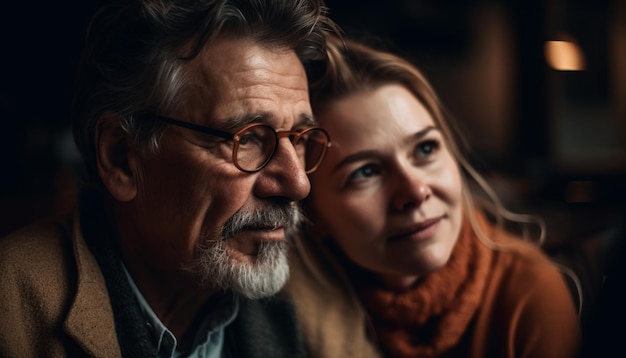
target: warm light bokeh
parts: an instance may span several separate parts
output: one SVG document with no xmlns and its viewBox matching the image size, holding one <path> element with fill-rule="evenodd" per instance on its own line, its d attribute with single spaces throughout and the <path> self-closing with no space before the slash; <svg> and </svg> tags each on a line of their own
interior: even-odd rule
<svg viewBox="0 0 626 358">
<path fill-rule="evenodd" d="M 546 60 L 550 66 L 552 68 L 559 71 L 580 71 L 585 69 L 585 62 L 584 55 L 580 47 L 576 43 L 569 41 L 547 41 L 545 45 L 545 52 Z"/>
</svg>

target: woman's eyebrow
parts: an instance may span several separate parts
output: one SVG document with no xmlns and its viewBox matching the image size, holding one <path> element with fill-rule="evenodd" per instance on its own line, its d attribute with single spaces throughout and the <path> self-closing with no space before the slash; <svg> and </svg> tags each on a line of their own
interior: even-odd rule
<svg viewBox="0 0 626 358">
<path fill-rule="evenodd" d="M 439 131 L 437 130 L 439 129 L 432 125 L 430 125 L 419 131 L 415 133 L 412 137 L 414 139 L 420 139 L 427 135 L 430 131 L 434 131 L 432 130 Z"/>
<path fill-rule="evenodd" d="M 361 160 L 375 156 L 379 154 L 379 152 L 375 150 L 364 150 L 366 151 L 362 151 L 349 155 L 344 158 L 333 167 L 332 171 L 335 171 L 341 167 Z"/>
</svg>

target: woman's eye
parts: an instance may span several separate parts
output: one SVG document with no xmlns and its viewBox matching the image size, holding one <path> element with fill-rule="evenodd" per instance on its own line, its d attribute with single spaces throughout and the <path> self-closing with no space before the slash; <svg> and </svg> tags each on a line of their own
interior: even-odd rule
<svg viewBox="0 0 626 358">
<path fill-rule="evenodd" d="M 364 180 L 373 176 L 381 173 L 380 169 L 373 165 L 365 165 L 350 174 L 348 181 Z"/>
<path fill-rule="evenodd" d="M 439 147 L 439 143 L 437 141 L 433 140 L 428 140 L 418 144 L 415 151 L 415 156 L 418 158 L 426 157 L 431 155 L 436 152 Z"/>
</svg>

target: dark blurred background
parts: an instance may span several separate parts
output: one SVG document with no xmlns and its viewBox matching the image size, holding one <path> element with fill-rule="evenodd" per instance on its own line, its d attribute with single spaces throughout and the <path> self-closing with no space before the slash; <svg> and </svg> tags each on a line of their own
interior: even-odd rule
<svg viewBox="0 0 626 358">
<path fill-rule="evenodd" d="M 428 76 L 470 144 L 473 160 L 511 209 L 541 215 L 548 224 L 546 251 L 575 270 L 583 283 L 587 307 L 592 307 L 607 266 L 623 233 L 626 183 L 626 1 L 610 0 L 350 0 L 327 0 L 331 15 L 350 36 L 367 39 L 410 59 Z M 0 184 L 0 236 L 42 216 L 61 212 L 71 207 L 76 195 L 76 169 L 80 167 L 80 160 L 74 148 L 69 123 L 73 74 L 82 38 L 89 18 L 100 1 L 67 2 L 33 1 L 4 4 L 1 14 L 3 74 L 0 95 L 2 173 Z"/>
<path fill-rule="evenodd" d="M 1 61 L 3 72 L 0 83 L 0 161 L 2 168 L 0 179 L 0 236 L 33 220 L 51 213 L 59 213 L 71 207 L 76 195 L 76 181 L 75 170 L 80 164 L 80 158 L 75 149 L 70 128 L 70 112 L 74 73 L 82 40 L 90 17 L 101 1 L 37 1 L 13 1 L 3 5 L 0 11 L 0 35 L 2 39 L 2 50 Z"/>
</svg>

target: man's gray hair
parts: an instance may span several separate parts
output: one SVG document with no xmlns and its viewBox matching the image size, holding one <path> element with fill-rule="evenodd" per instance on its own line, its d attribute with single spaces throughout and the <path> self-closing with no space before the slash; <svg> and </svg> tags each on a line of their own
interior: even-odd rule
<svg viewBox="0 0 626 358">
<path fill-rule="evenodd" d="M 134 138 L 135 144 L 140 150 L 156 150 L 164 126 L 142 114 L 171 112 L 185 97 L 185 93 L 191 80 L 185 65 L 216 37 L 226 35 L 252 38 L 260 43 L 294 50 L 304 66 L 325 60 L 325 32 L 338 30 L 326 15 L 327 9 L 322 0 L 112 0 L 96 13 L 89 26 L 76 78 L 73 108 L 73 126 L 75 141 L 82 155 L 90 184 L 102 188 L 96 165 L 95 137 L 96 123 L 103 113 L 113 113 L 120 117 L 123 129 Z"/>
</svg>

